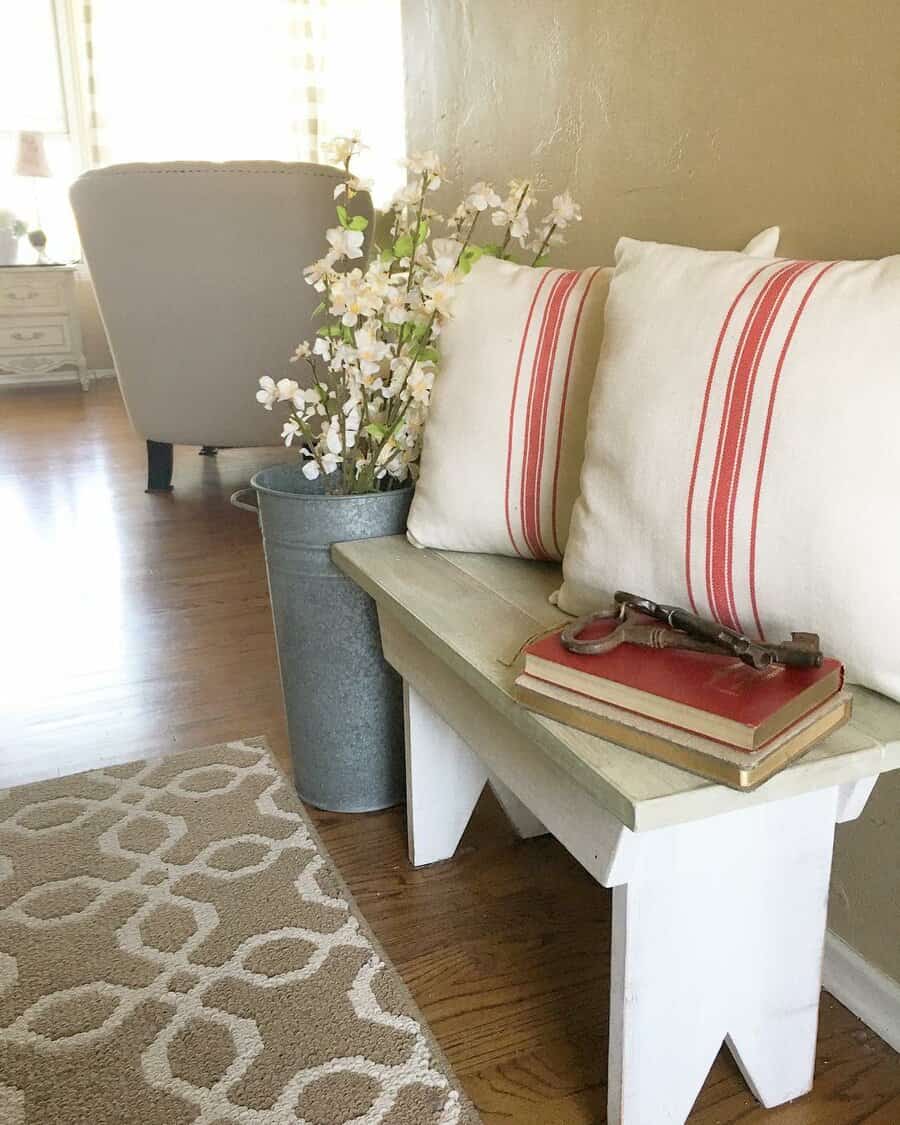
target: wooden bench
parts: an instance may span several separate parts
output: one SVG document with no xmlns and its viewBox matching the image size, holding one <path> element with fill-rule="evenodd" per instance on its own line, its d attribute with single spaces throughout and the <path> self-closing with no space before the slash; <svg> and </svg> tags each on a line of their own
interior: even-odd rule
<svg viewBox="0 0 900 1125">
<path fill-rule="evenodd" d="M 403 678 L 405 695 L 409 852 L 416 867 L 452 857 L 484 785 L 489 782 L 521 836 L 550 831 L 600 883 L 613 889 L 608 1120 L 623 1125 L 662 1125 L 685 1120 L 724 1039 L 756 1097 L 768 1108 L 799 1096 L 812 1087 L 834 825 L 858 817 L 880 772 L 900 766 L 900 706 L 861 688 L 854 692 L 854 721 L 753 793 L 736 792 L 529 712 L 511 695 L 515 670 L 505 664 L 527 637 L 566 618 L 546 600 L 561 578 L 556 566 L 510 559 L 413 549 L 402 536 L 335 545 L 335 563 L 376 600 L 386 658 Z"/>
</svg>

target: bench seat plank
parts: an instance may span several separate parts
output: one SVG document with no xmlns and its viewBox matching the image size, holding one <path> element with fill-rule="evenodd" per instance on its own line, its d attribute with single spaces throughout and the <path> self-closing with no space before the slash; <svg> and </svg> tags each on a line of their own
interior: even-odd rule
<svg viewBox="0 0 900 1125">
<path fill-rule="evenodd" d="M 753 793 L 740 793 L 525 710 L 513 697 L 514 670 L 508 663 L 521 644 L 531 636 L 568 618 L 546 600 L 561 580 L 558 566 L 515 559 L 415 549 L 401 536 L 336 544 L 332 552 L 336 565 L 374 598 L 381 613 L 388 613 L 592 794 L 596 801 L 636 832 L 692 821 L 826 787 L 845 784 L 900 765 L 900 706 L 861 688 L 855 694 L 855 720 Z"/>
</svg>

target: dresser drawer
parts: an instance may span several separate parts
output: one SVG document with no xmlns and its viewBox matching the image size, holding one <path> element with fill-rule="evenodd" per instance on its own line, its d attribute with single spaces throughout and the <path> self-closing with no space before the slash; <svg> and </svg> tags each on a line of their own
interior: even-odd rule
<svg viewBox="0 0 900 1125">
<path fill-rule="evenodd" d="M 64 317 L 52 318 L 33 317 L 17 321 L 0 320 L 0 354 L 13 355 L 66 353 L 71 351 L 71 338 L 68 319 Z"/>
<path fill-rule="evenodd" d="M 38 313 L 57 310 L 64 311 L 67 306 L 64 275 L 50 275 L 43 277 L 30 275 L 20 278 L 4 276 L 0 282 L 0 315 L 8 313 Z"/>
</svg>

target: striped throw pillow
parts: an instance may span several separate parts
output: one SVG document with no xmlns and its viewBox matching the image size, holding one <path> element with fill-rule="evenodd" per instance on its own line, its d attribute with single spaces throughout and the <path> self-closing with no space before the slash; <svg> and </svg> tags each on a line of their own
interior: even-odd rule
<svg viewBox="0 0 900 1125">
<path fill-rule="evenodd" d="M 900 450 L 896 435 L 900 406 L 900 256 L 873 262 L 753 261 L 737 254 L 712 253 L 622 239 L 607 304 L 605 336 L 590 412 L 585 460 L 558 600 L 563 610 L 582 614 L 606 602 L 619 587 L 684 606 L 752 636 L 782 641 L 793 630 L 819 632 L 826 652 L 845 661 L 849 678 L 900 699 L 900 521 L 897 514 Z"/>
<path fill-rule="evenodd" d="M 418 546 L 559 561 L 564 551 L 583 458 L 588 404 L 603 335 L 604 308 L 612 269 L 598 267 L 584 270 L 538 269 L 483 257 L 458 289 L 451 319 L 440 339 L 441 369 L 435 384 L 422 453 L 420 475 L 409 518 L 409 539 Z M 776 252 L 779 234 L 776 226 L 755 236 L 744 252 L 769 256 Z"/>
</svg>

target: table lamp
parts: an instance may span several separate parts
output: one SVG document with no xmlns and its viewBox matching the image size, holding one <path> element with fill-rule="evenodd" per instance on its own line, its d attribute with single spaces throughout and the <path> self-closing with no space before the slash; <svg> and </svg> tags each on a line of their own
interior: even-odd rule
<svg viewBox="0 0 900 1125">
<path fill-rule="evenodd" d="M 50 177 L 51 173 L 46 156 L 43 133 L 35 131 L 24 131 L 19 133 L 17 157 L 15 168 L 15 175 L 29 177 L 34 180 L 35 206 L 37 222 L 35 229 L 28 233 L 28 238 L 38 255 L 38 264 L 48 264 L 49 260 L 45 252 L 47 240 L 45 233 L 41 228 L 40 212 L 37 179 Z"/>
</svg>

